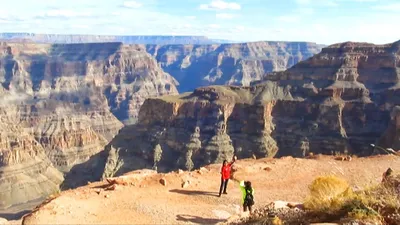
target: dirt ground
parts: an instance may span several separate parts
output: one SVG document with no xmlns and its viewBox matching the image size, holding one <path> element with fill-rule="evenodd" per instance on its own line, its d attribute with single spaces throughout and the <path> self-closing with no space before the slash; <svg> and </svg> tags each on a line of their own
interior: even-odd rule
<svg viewBox="0 0 400 225">
<path fill-rule="evenodd" d="M 218 197 L 220 178 L 219 170 L 221 165 L 209 165 L 206 170 L 187 172 L 175 172 L 167 174 L 154 174 L 140 179 L 136 182 L 125 185 L 118 185 L 116 189 L 111 191 L 105 191 L 102 187 L 108 182 L 98 182 L 73 190 L 66 191 L 49 203 L 44 205 L 39 210 L 25 217 L 24 224 L 190 224 L 194 223 L 203 224 L 213 224 L 225 221 L 230 217 L 240 215 L 240 199 L 241 195 L 238 182 L 231 180 L 228 184 L 228 194 Z M 343 177 L 356 189 L 375 184 L 381 181 L 382 174 L 389 166 L 396 171 L 400 171 L 400 157 L 387 155 L 364 158 L 355 158 L 351 161 L 338 161 L 329 156 L 324 156 L 317 159 L 298 159 L 290 157 L 278 159 L 239 160 L 234 164 L 238 171 L 234 175 L 237 180 L 250 180 L 255 190 L 254 198 L 256 203 L 255 207 L 261 207 L 273 201 L 279 200 L 295 202 L 301 202 L 308 193 L 308 186 L 317 176 L 332 174 Z M 159 181 L 162 177 L 166 179 L 166 186 L 161 185 Z M 191 181 L 187 187 L 182 188 L 182 182 Z"/>
</svg>

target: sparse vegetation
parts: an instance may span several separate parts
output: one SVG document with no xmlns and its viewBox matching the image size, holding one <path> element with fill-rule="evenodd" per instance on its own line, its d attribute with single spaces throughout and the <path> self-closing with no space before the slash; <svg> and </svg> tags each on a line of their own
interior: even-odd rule
<svg viewBox="0 0 400 225">
<path fill-rule="evenodd" d="M 386 182 L 363 190 L 354 192 L 345 180 L 334 176 L 326 176 L 324 177 L 318 177 L 310 186 L 310 195 L 306 200 L 304 205 L 309 214 L 315 216 L 320 219 L 325 220 L 337 221 L 341 219 L 354 220 L 373 223 L 376 224 L 391 224 L 387 219 L 393 214 L 400 214 L 400 200 L 398 190 L 400 181 L 393 177 Z"/>
<path fill-rule="evenodd" d="M 287 214 L 292 214 L 296 212 L 288 208 L 280 218 L 281 224 L 302 224 L 324 222 L 334 222 L 342 224 L 351 224 L 356 221 L 359 224 L 396 225 L 400 225 L 400 176 L 391 176 L 382 183 L 372 187 L 367 187 L 363 190 L 359 191 L 353 191 L 346 180 L 332 175 L 318 177 L 313 181 L 309 187 L 310 192 L 304 203 L 304 213 L 294 217 Z M 275 221 L 267 215 L 269 210 L 265 211 L 264 216 L 256 218 L 250 218 L 247 222 L 251 224 L 275 224 Z"/>
</svg>

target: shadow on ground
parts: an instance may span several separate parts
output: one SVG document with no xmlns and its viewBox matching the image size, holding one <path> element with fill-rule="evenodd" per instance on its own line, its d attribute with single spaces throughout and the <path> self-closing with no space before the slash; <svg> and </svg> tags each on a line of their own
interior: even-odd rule
<svg viewBox="0 0 400 225">
<path fill-rule="evenodd" d="M 200 195 L 213 196 L 218 197 L 218 193 L 216 192 L 199 191 L 193 190 L 186 190 L 176 189 L 172 189 L 174 190 L 170 190 L 170 192 L 182 194 L 187 195 Z"/>
<path fill-rule="evenodd" d="M 177 216 L 176 220 L 179 221 L 195 223 L 200 224 L 215 224 L 220 222 L 224 222 L 226 220 L 220 219 L 215 219 L 205 218 L 197 216 L 187 215 L 177 215 L 176 218 Z"/>
<path fill-rule="evenodd" d="M 3 218 L 7 220 L 18 220 L 20 219 L 25 215 L 31 212 L 31 210 L 24 210 L 19 212 L 13 213 L 4 213 L 0 212 L 0 218 Z"/>
</svg>

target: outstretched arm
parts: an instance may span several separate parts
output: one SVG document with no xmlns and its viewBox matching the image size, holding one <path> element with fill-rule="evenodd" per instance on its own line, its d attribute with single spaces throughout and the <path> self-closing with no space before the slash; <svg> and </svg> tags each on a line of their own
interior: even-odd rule
<svg viewBox="0 0 400 225">
<path fill-rule="evenodd" d="M 233 156 L 232 160 L 229 165 L 231 166 L 236 162 L 237 158 L 236 156 Z"/>
</svg>

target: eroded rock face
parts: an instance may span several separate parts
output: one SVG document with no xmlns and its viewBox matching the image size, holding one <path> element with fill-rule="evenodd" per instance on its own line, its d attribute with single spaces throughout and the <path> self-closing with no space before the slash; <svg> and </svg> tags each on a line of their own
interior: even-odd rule
<svg viewBox="0 0 400 225">
<path fill-rule="evenodd" d="M 110 107 L 112 112 L 118 119 L 127 123 L 134 122 L 137 118 L 138 110 L 146 97 L 153 97 L 165 94 L 176 94 L 176 81 L 159 67 L 156 62 L 142 47 L 133 45 L 124 45 L 116 43 L 50 45 L 26 43 L 15 44 L 11 43 L 1 43 L 0 78 L 2 85 L 2 97 L 15 100 L 18 91 L 20 100 L 32 99 L 36 100 L 47 99 L 70 103 L 84 109 L 101 112 Z"/>
<path fill-rule="evenodd" d="M 387 129 L 381 138 L 378 142 L 378 146 L 385 148 L 391 148 L 395 150 L 396 151 L 400 150 L 400 106 L 397 106 L 393 108 L 391 115 L 391 119 Z"/>
<path fill-rule="evenodd" d="M 51 161 L 47 158 L 45 150 L 35 138 L 28 133 L 21 127 L 17 125 L 16 120 L 5 119 L 1 113 L 0 120 L 0 206 L 0 210 L 7 208 L 14 205 L 21 204 L 39 199 L 59 191 L 59 186 L 64 179 L 62 173 L 52 166 Z"/>
<path fill-rule="evenodd" d="M 27 43 L 10 43 L 0 42 L 0 113 L 2 119 L 16 125 L 34 140 L 41 150 L 40 156 L 44 156 L 45 164 L 41 162 L 40 166 L 55 171 L 57 169 L 67 175 L 62 187 L 75 187 L 76 182 L 80 184 L 86 180 L 86 176 L 92 173 L 82 175 L 75 172 L 91 158 L 100 155 L 106 144 L 116 135 L 123 125 L 120 121 L 128 124 L 136 121 L 139 109 L 146 97 L 153 97 L 165 94 L 176 94 L 175 80 L 158 66 L 156 61 L 140 46 L 129 46 L 118 43 L 54 45 Z M 33 193 L 32 196 L 21 194 L 12 204 L 38 197 L 46 197 L 50 192 L 46 189 L 29 186 L 22 186 L 20 191 L 26 193 Z M 39 174 L 33 175 L 27 168 L 26 173 L 22 170 L 9 171 L 9 177 L 16 176 L 26 176 L 41 182 L 41 185 L 46 185 L 45 179 Z M 14 160 L 15 167 L 24 168 L 25 164 L 20 160 Z M 31 153 L 23 155 L 26 162 L 35 155 Z M 12 152 L 13 148 L 9 146 L 4 146 L 4 152 Z M 22 157 L 18 154 L 6 155 L 18 159 Z M 4 189 L 6 195 L 12 195 L 11 189 Z M 64 179 L 53 182 L 57 187 Z M 1 181 L 0 185 L 9 185 L 8 181 Z M 53 185 L 48 185 L 48 189 L 53 189 Z"/>
<path fill-rule="evenodd" d="M 400 50 L 399 43 L 378 46 L 361 43 L 344 43 L 324 48 L 321 53 L 283 72 L 278 72 L 268 75 L 264 81 L 250 87 L 214 86 L 199 88 L 193 92 L 177 96 L 168 96 L 148 99 L 141 108 L 138 125 L 125 127 L 107 147 L 119 149 L 119 159 L 124 163 L 115 174 L 120 174 L 130 170 L 141 168 L 152 168 L 154 161 L 153 152 L 157 144 L 162 147 L 162 157 L 158 164 L 158 170 L 167 170 L 186 167 L 185 162 L 192 160 L 195 167 L 228 159 L 235 153 L 240 157 L 250 157 L 253 153 L 258 157 L 267 157 L 291 155 L 302 157 L 310 152 L 317 153 L 333 154 L 337 152 L 364 155 L 371 154 L 373 150 L 370 145 L 376 141 L 385 130 L 390 119 L 390 112 L 395 105 L 399 105 Z"/>
<path fill-rule="evenodd" d="M 321 46 L 314 43 L 298 42 L 254 42 L 250 43 L 201 45 L 147 45 L 146 48 L 149 53 L 155 57 L 162 68 L 176 78 L 180 84 L 179 88 L 179 92 L 192 91 L 200 86 L 217 85 L 229 85 L 248 86 L 251 81 L 260 80 L 269 73 L 275 71 L 283 71 L 299 62 L 308 58 L 321 51 Z"/>
</svg>

